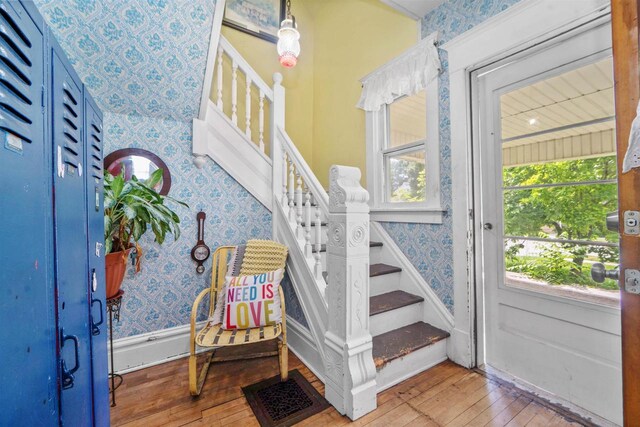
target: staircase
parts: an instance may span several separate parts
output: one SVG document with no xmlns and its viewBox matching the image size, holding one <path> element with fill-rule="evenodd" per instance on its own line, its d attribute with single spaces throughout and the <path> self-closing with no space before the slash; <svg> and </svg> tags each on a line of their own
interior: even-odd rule
<svg viewBox="0 0 640 427">
<path fill-rule="evenodd" d="M 448 333 L 453 327 L 453 318 L 393 241 L 379 225 L 370 221 L 367 192 L 360 184 L 360 170 L 339 165 L 331 167 L 329 193 L 323 188 L 285 131 L 284 102 L 285 96 L 281 74 L 274 75 L 274 85 L 270 88 L 222 35 L 218 49 L 214 90 L 216 102 L 209 102 L 205 120 L 195 119 L 193 149 L 196 165 L 202 164 L 207 156 L 213 159 L 272 211 L 273 238 L 289 246 L 288 274 L 309 325 L 308 329 L 294 320 L 289 321 L 290 336 L 289 347 L 325 382 L 325 396 L 341 412 L 355 419 L 375 409 L 377 393 L 446 359 Z M 244 93 L 238 97 L 239 80 Z"/>
</svg>

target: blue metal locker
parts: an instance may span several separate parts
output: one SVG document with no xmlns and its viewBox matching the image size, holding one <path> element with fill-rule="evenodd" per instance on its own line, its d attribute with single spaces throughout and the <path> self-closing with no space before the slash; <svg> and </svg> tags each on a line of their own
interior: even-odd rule
<svg viewBox="0 0 640 427">
<path fill-rule="evenodd" d="M 91 284 L 91 311 L 92 333 L 91 337 L 92 359 L 93 390 L 94 424 L 98 426 L 108 426 L 110 418 L 109 407 L 109 396 L 107 350 L 106 291 L 103 243 L 104 239 L 103 188 L 103 140 L 102 113 L 84 87 L 84 107 L 86 152 L 85 163 L 87 167 L 86 174 L 86 189 L 87 217 L 89 283 Z"/>
<path fill-rule="evenodd" d="M 59 45 L 51 35 L 49 39 L 51 71 L 50 83 L 51 129 L 53 144 L 55 256 L 58 322 L 59 336 L 61 389 L 60 398 L 60 417 L 63 425 L 91 425 L 93 421 L 92 401 L 91 326 L 89 311 L 91 297 L 88 270 L 85 183 L 85 174 L 90 172 L 85 165 L 84 126 L 83 114 L 84 110 L 82 84 Z"/>
<path fill-rule="evenodd" d="M 58 409 L 56 352 L 55 301 L 53 274 L 53 247 L 51 201 L 51 148 L 45 135 L 46 108 L 44 96 L 45 57 L 44 52 L 44 25 L 40 16 L 32 19 L 19 2 L 0 0 L 0 225 L 0 283 L 2 290 L 0 301 L 0 365 L 3 373 L 0 394 L 2 413 L 0 425 L 58 425 Z"/>
</svg>

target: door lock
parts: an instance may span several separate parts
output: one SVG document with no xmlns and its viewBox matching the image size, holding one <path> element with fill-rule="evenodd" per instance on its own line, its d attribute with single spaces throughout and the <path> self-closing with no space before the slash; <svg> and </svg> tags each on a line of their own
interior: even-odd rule
<svg viewBox="0 0 640 427">
<path fill-rule="evenodd" d="M 493 228 L 493 224 L 488 222 L 483 224 L 483 229 L 486 230 L 492 230 Z"/>
<path fill-rule="evenodd" d="M 631 235 L 640 235 L 640 211 L 624 211 L 624 224 L 623 226 L 624 234 Z"/>
<path fill-rule="evenodd" d="M 625 277 L 624 290 L 629 293 L 640 294 L 640 271 L 632 269 L 627 269 L 623 272 L 625 273 Z"/>
</svg>

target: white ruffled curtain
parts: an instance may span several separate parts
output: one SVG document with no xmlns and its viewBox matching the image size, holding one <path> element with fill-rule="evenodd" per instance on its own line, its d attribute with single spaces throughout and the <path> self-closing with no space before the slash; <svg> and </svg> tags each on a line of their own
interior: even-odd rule
<svg viewBox="0 0 640 427">
<path fill-rule="evenodd" d="M 431 37 L 422 41 L 417 45 L 371 74 L 362 81 L 363 87 L 362 94 L 357 107 L 367 111 L 377 111 L 385 104 L 390 104 L 397 98 L 404 95 L 413 95 L 424 89 L 430 81 L 437 77 L 441 69 L 441 65 L 435 44 L 435 39 Z"/>
</svg>

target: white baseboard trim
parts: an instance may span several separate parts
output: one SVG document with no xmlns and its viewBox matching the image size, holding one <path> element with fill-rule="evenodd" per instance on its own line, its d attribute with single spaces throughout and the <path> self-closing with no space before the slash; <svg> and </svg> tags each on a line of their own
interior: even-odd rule
<svg viewBox="0 0 640 427">
<path fill-rule="evenodd" d="M 114 369 L 116 373 L 122 374 L 168 362 L 177 359 L 185 357 L 189 355 L 189 344 L 190 324 L 152 332 L 114 340 L 113 345 L 113 350 Z M 204 326 L 205 322 L 201 322 L 196 325 L 198 329 Z"/>
<path fill-rule="evenodd" d="M 311 332 L 301 324 L 288 316 L 287 319 L 287 343 L 290 350 L 325 384 L 325 380 L 324 363 L 321 355 L 311 337 Z"/>
<path fill-rule="evenodd" d="M 189 356 L 189 341 L 190 325 L 184 325 L 176 327 L 114 340 L 114 369 L 117 374 L 124 374 Z M 324 365 L 322 358 L 311 337 L 311 332 L 300 323 L 288 317 L 287 321 L 288 335 L 288 347 L 323 383 L 325 382 Z M 197 329 L 203 328 L 205 321 L 197 323 Z M 206 351 L 206 349 L 200 349 L 199 352 Z"/>
<path fill-rule="evenodd" d="M 467 331 L 455 328 L 450 331 L 450 336 L 447 340 L 447 350 L 448 358 L 459 365 L 469 368 L 473 368 L 473 360 L 470 347 L 471 343 L 470 336 Z"/>
</svg>

